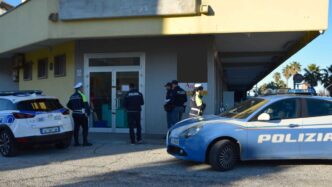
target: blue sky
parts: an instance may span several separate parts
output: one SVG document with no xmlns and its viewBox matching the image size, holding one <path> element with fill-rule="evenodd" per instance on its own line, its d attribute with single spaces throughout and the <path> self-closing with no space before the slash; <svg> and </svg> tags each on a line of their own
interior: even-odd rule
<svg viewBox="0 0 332 187">
<path fill-rule="evenodd" d="M 6 0 L 4 1 L 10 4 L 13 5 L 17 6 L 15 5 L 17 5 L 22 1 L 20 0 Z"/>
<path fill-rule="evenodd" d="M 330 3 L 329 8 L 329 23 L 328 23 L 330 28 L 322 35 L 319 36 L 313 41 L 294 55 L 277 68 L 276 70 L 271 73 L 261 81 L 258 83 L 258 87 L 259 86 L 264 83 L 268 83 L 268 82 L 272 81 L 273 74 L 276 72 L 282 72 L 282 68 L 286 66 L 288 64 L 294 61 L 298 62 L 302 65 L 302 69 L 313 63 L 318 65 L 322 68 L 326 68 L 328 66 L 332 65 L 332 13 L 331 9 L 332 9 L 331 5 L 332 3 Z M 289 86 L 293 84 L 291 79 L 290 78 L 289 85 Z M 323 89 L 323 87 L 322 86 L 318 86 L 318 90 Z"/>
<path fill-rule="evenodd" d="M 322 68 L 326 68 L 328 66 L 332 64 L 332 28 L 330 28 L 330 29 L 326 31 L 323 35 L 321 35 L 304 48 L 294 55 L 281 65 L 274 71 L 271 73 L 261 81 L 258 84 L 258 86 L 264 83 L 266 83 L 272 81 L 272 77 L 275 72 L 279 72 L 281 73 L 282 68 L 288 64 L 294 61 L 301 63 L 303 69 L 304 68 L 306 67 L 310 64 L 314 63 L 318 65 Z M 332 13 L 331 9 L 332 3 L 330 3 L 329 8 L 329 25 L 332 27 Z M 7 0 L 5 1 L 13 5 L 17 5 L 22 1 L 20 0 Z M 290 78 L 289 85 L 292 85 L 292 81 Z M 320 85 L 318 89 L 323 89 Z"/>
</svg>

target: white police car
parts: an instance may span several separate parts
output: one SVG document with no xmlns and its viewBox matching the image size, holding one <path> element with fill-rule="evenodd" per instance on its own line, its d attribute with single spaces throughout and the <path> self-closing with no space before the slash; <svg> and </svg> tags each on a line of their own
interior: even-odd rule
<svg viewBox="0 0 332 187">
<path fill-rule="evenodd" d="M 57 148 L 67 148 L 71 143 L 73 127 L 69 114 L 69 110 L 65 109 L 60 103 L 57 98 L 42 95 L 41 91 L 20 91 L 16 92 L 0 92 L 0 153 L 4 156 L 14 156 L 17 152 L 20 146 L 35 144 L 55 144 Z"/>
<path fill-rule="evenodd" d="M 281 159 L 332 159 L 332 98 L 303 95 L 276 95 L 248 99 L 235 107 L 218 116 L 212 115 L 206 116 L 199 118 L 192 118 L 181 121 L 169 130 L 167 138 L 167 150 L 169 154 L 181 159 L 209 163 L 215 169 L 223 171 L 232 169 L 238 160 L 258 160 Z"/>
</svg>

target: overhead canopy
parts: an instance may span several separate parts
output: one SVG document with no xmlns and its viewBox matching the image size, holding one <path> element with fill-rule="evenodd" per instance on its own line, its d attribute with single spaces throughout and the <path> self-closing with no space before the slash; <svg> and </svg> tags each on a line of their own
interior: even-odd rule
<svg viewBox="0 0 332 187">
<path fill-rule="evenodd" d="M 0 16 L 0 25 L 6 25 L 0 29 L 0 56 L 13 50 L 48 40 L 58 40 L 65 39 L 70 40 L 84 38 L 109 38 L 160 36 L 195 35 L 209 35 L 233 33 L 292 32 L 305 32 L 327 30 L 328 10 L 328 0 L 310 0 L 306 1 L 300 0 L 280 0 L 276 1 L 256 0 L 240 0 L 236 1 L 232 0 L 204 0 L 204 7 L 202 3 L 202 12 L 191 12 L 193 6 L 198 8 L 194 0 L 179 1 L 173 0 L 179 3 L 183 9 L 174 9 L 173 4 L 170 4 L 163 0 L 156 0 L 157 4 L 150 3 L 152 1 L 142 0 L 142 6 L 124 7 L 121 10 L 122 14 L 125 10 L 131 12 L 146 8 L 154 10 L 159 10 L 153 15 L 146 17 L 134 14 L 136 17 L 114 18 L 104 18 L 113 14 L 117 7 L 113 6 L 105 6 L 110 8 L 106 9 L 102 8 L 107 1 L 89 1 L 92 10 L 101 11 L 100 14 L 90 16 L 81 11 L 81 2 L 77 6 L 71 7 L 71 13 L 82 17 L 87 16 L 87 19 L 82 19 L 72 21 L 60 19 L 62 15 L 61 2 L 79 2 L 72 0 L 54 0 L 50 1 L 40 0 L 32 0 L 21 4 L 14 9 Z M 172 12 L 176 10 L 180 12 L 179 14 Z M 160 16 L 170 14 L 174 16 Z M 189 11 L 185 8 L 189 7 Z"/>
<path fill-rule="evenodd" d="M 302 48 L 319 35 L 319 32 L 281 32 L 259 33 L 243 33 L 221 34 L 214 35 L 219 59 L 222 69 L 222 73 L 224 80 L 227 85 L 229 90 L 238 91 L 249 91 L 254 85 L 291 56 Z M 71 40 L 65 39 L 53 39 L 51 40 L 47 40 L 13 50 L 11 52 L 2 54 L 2 57 L 9 57 L 14 54 L 27 52 L 42 48 L 46 48 Z"/>
<path fill-rule="evenodd" d="M 2 9 L 6 11 L 7 11 L 13 8 L 13 6 L 9 4 L 2 0 L 0 0 L 0 9 Z"/>
<path fill-rule="evenodd" d="M 142 0 L 141 6 L 125 6 L 119 10 L 121 15 L 114 15 L 116 6 L 105 6 L 112 8 L 104 9 L 105 5 L 110 5 L 109 1 L 89 1 L 89 5 L 97 9 L 97 16 L 93 10 L 91 15 L 86 15 L 86 11 L 81 11 L 82 2 L 70 0 L 55 0 L 49 1 L 39 0 L 25 2 L 14 9 L 0 16 L 0 25 L 6 25 L 0 29 L 0 58 L 10 57 L 16 53 L 22 53 L 40 48 L 47 48 L 58 43 L 82 39 L 113 38 L 126 38 L 206 35 L 215 36 L 216 44 L 223 70 L 224 79 L 230 90 L 244 91 L 249 89 L 261 79 L 292 55 L 298 51 L 319 35 L 319 32 L 327 29 L 328 17 L 328 0 L 310 0 L 306 1 L 300 0 L 280 0 L 276 1 L 256 0 L 211 0 L 199 1 L 193 0 L 183 1 L 173 0 L 183 5 L 181 10 L 176 9 L 165 0 L 156 0 L 157 4 L 147 0 Z M 69 12 L 79 16 L 80 20 L 65 20 L 62 7 L 64 2 L 72 2 L 70 8 Z M 134 14 L 133 10 L 141 13 L 141 7 L 150 7 L 142 14 Z M 149 10 L 158 10 L 152 14 Z M 204 2 L 204 4 L 198 4 L 194 2 Z M 122 15 L 125 10 L 127 11 L 126 15 Z"/>
<path fill-rule="evenodd" d="M 317 32 L 278 32 L 274 33 L 248 33 L 226 34 L 216 36 L 216 42 L 219 53 L 219 58 L 222 64 L 224 77 L 226 83 L 230 90 L 241 91 L 246 91 L 252 88 L 257 82 L 263 78 L 288 58 L 313 39 L 320 33 Z"/>
</svg>

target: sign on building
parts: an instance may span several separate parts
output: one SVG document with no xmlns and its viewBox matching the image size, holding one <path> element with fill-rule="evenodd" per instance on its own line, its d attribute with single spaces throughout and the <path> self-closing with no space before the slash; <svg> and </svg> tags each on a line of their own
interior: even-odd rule
<svg viewBox="0 0 332 187">
<path fill-rule="evenodd" d="M 203 88 L 204 95 L 207 95 L 207 90 L 208 86 L 207 88 L 208 84 L 206 83 L 179 83 L 179 86 L 187 92 L 187 95 L 192 95 L 192 93 L 195 88 L 195 84 L 200 84 L 204 87 Z"/>
<path fill-rule="evenodd" d="M 68 20 L 91 19 L 114 18 L 152 16 L 165 16 L 188 15 L 194 15 L 199 14 L 200 0 L 59 0 L 59 18 L 62 20 Z"/>
</svg>

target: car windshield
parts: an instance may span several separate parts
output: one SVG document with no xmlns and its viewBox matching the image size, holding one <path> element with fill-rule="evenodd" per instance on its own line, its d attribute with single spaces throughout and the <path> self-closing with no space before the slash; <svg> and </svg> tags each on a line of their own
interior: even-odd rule
<svg viewBox="0 0 332 187">
<path fill-rule="evenodd" d="M 63 108 L 58 99 L 37 99 L 33 100 L 30 100 L 22 101 L 17 104 L 17 108 L 18 110 L 27 111 L 41 111 L 41 112 L 58 110 Z"/>
<path fill-rule="evenodd" d="M 225 112 L 220 114 L 221 117 L 231 118 L 240 119 L 244 119 L 251 115 L 252 113 L 262 106 L 268 102 L 267 100 L 259 98 L 252 98 L 242 102 L 229 110 L 228 110 Z"/>
</svg>

